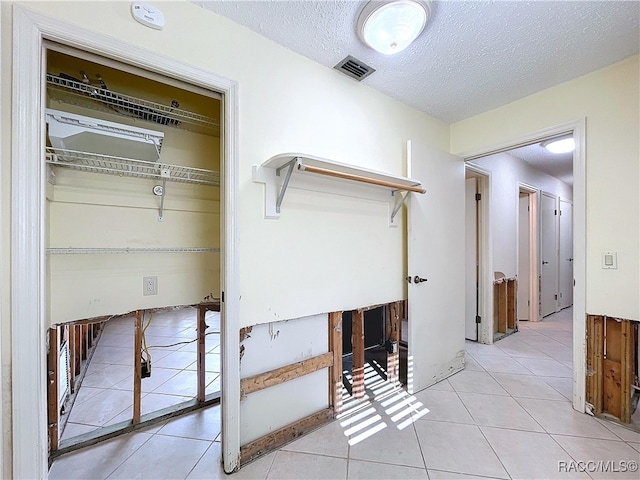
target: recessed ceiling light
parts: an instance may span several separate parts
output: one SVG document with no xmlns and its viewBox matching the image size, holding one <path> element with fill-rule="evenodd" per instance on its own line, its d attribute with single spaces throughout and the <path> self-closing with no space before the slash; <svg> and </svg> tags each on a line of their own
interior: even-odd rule
<svg viewBox="0 0 640 480">
<path fill-rule="evenodd" d="M 373 0 L 366 4 L 358 17 L 357 26 L 357 32 L 363 42 L 378 52 L 388 55 L 399 53 L 410 45 L 422 32 L 429 18 L 430 12 L 429 2 L 410 0 L 377 1 Z"/>
<path fill-rule="evenodd" d="M 575 142 L 573 136 L 556 139 L 553 139 L 542 143 L 542 146 L 546 148 L 550 152 L 556 154 L 567 153 L 571 152 L 575 150 Z"/>
</svg>

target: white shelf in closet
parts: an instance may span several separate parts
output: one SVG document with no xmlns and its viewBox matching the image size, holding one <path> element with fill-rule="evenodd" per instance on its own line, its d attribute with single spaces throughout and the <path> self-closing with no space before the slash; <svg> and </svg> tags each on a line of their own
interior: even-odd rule
<svg viewBox="0 0 640 480">
<path fill-rule="evenodd" d="M 107 89 L 50 74 L 46 74 L 49 98 L 64 103 L 84 107 L 94 110 L 147 121 L 156 125 L 162 125 L 214 136 L 220 136 L 220 123 L 210 117 L 185 110 L 180 108 L 146 100 Z"/>
<path fill-rule="evenodd" d="M 141 247 L 137 248 L 133 247 L 51 247 L 46 250 L 47 255 L 63 255 L 80 254 L 93 255 L 116 254 L 139 254 L 158 253 L 162 254 L 177 253 L 220 253 L 220 248 L 214 247 Z"/>
<path fill-rule="evenodd" d="M 160 162 L 154 162 L 87 152 L 46 147 L 45 156 L 46 163 L 51 166 L 78 170 L 93 173 L 109 174 L 126 177 L 132 177 L 163 180 L 176 182 L 216 186 L 220 186 L 220 173 L 215 171 L 176 165 Z"/>
</svg>

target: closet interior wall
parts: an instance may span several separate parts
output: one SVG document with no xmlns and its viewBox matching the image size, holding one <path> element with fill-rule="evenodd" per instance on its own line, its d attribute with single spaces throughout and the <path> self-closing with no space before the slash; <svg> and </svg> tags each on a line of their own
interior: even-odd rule
<svg viewBox="0 0 640 480">
<path fill-rule="evenodd" d="M 174 327 L 177 337 L 155 336 L 156 344 L 199 342 L 197 350 L 190 348 L 183 354 L 198 362 L 197 379 L 193 386 L 195 406 L 205 405 L 205 367 L 209 378 L 217 376 L 219 367 L 205 366 L 205 312 L 211 310 L 220 311 L 220 177 L 221 151 L 220 134 L 221 98 L 216 94 L 104 60 L 72 54 L 51 44 L 46 56 L 46 103 L 47 131 L 44 157 L 47 164 L 46 202 L 47 230 L 47 316 L 49 332 L 48 370 L 50 379 L 48 403 L 50 454 L 59 449 L 61 437 L 65 448 L 72 448 L 141 422 L 140 398 L 152 387 L 140 392 L 141 363 L 146 361 L 145 329 L 158 336 L 164 325 L 154 332 L 152 311 L 172 312 L 178 307 L 198 305 L 193 311 L 193 332 L 182 323 Z M 82 434 L 70 440 L 64 429 L 103 332 L 110 322 L 119 321 L 98 363 L 129 369 L 129 381 L 116 385 L 101 382 L 99 386 L 121 396 L 130 395 L 128 411 L 122 403 L 123 413 L 104 423 L 102 417 L 107 414 L 96 411 L 95 420 L 78 423 L 84 428 L 99 424 L 102 432 Z M 151 131 L 162 141 L 151 150 L 153 161 L 141 157 L 136 143 L 126 139 L 136 128 Z M 73 127 L 52 134 L 52 124 L 63 117 L 84 125 L 77 134 Z M 94 123 L 109 126 L 107 135 L 93 131 L 90 126 Z M 120 359 L 116 353 L 128 350 L 135 352 Z M 66 143 L 83 146 L 82 151 L 73 151 Z M 172 364 L 165 367 L 179 371 L 185 366 Z M 172 405 L 186 398 L 176 393 Z M 116 152 L 102 156 L 106 145 Z M 154 417 L 148 407 L 141 413 Z M 160 386 L 163 376 L 152 380 Z M 156 284 L 149 289 L 149 278 Z M 219 329 L 219 324 L 206 333 Z"/>
<path fill-rule="evenodd" d="M 166 182 L 163 220 L 159 221 L 160 197 L 153 194 L 154 185 L 162 184 L 162 180 L 98 174 L 57 167 L 52 167 L 47 185 L 48 249 L 71 249 L 69 254 L 47 254 L 49 325 L 88 318 L 127 313 L 135 310 L 195 304 L 220 295 L 220 186 Z M 179 108 L 205 115 L 213 115 L 219 126 L 220 100 L 195 93 L 127 72 L 50 50 L 47 54 L 47 72 L 54 75 L 66 74 L 81 79 L 83 71 L 95 83 L 99 73 L 110 90 L 168 105 L 174 100 L 179 101 Z M 133 117 L 112 113 L 97 101 L 87 107 L 60 101 L 47 89 L 47 108 L 157 131 L 164 133 L 159 162 L 220 172 L 220 135 L 203 134 Z M 142 253 L 73 254 L 72 249 L 124 249 L 148 249 Z M 147 276 L 157 277 L 157 295 L 143 295 L 143 279 Z M 203 249 L 197 252 L 184 249 Z"/>
</svg>

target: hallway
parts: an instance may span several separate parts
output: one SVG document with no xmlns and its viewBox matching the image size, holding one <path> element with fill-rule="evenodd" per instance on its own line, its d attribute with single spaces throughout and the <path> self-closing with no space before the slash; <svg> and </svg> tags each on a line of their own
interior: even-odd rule
<svg viewBox="0 0 640 480">
<path fill-rule="evenodd" d="M 466 369 L 413 396 L 381 384 L 373 374 L 368 378 L 367 399 L 359 402 L 345 400 L 344 413 L 335 421 L 247 465 L 230 478 L 281 479 L 372 479 L 539 478 L 638 478 L 630 463 L 640 461 L 640 433 L 574 411 L 571 406 L 572 372 L 572 310 L 567 309 L 536 323 L 520 322 L 520 331 L 490 346 L 466 342 Z M 145 479 L 186 479 L 227 478 L 220 466 L 219 405 L 61 457 L 54 462 L 48 478 Z"/>
</svg>

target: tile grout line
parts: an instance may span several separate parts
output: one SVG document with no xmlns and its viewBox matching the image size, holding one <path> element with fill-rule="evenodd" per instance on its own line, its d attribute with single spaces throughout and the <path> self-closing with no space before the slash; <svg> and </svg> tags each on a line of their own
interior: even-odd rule
<svg viewBox="0 0 640 480">
<path fill-rule="evenodd" d="M 118 469 L 119 468 L 135 454 L 147 443 L 153 438 L 154 434 L 149 434 L 149 438 L 140 444 L 140 446 L 133 451 L 121 462 L 107 475 L 102 477 L 103 479 L 104 480 L 108 480 Z"/>
<path fill-rule="evenodd" d="M 489 447 L 494 453 L 500 464 L 510 480 L 511 479 L 513 478 L 500 457 L 500 456 L 486 436 L 484 431 L 482 430 L 481 426 L 477 426 L 478 429 Z"/>
<path fill-rule="evenodd" d="M 420 439 L 420 437 L 418 434 L 416 426 L 416 422 L 415 420 L 412 424 L 413 430 L 416 437 L 421 456 L 423 461 L 424 469 L 425 473 L 427 474 L 427 478 L 431 478 L 429 474 L 424 453 Z"/>
<path fill-rule="evenodd" d="M 202 460 L 210 449 L 212 448 L 215 441 L 211 441 L 209 446 L 207 448 L 199 458 L 194 464 L 192 468 L 189 471 L 184 478 L 184 480 L 186 480 L 189 476 L 195 469 L 197 466 Z M 155 433 L 159 433 L 159 430 L 158 432 Z"/>
</svg>

